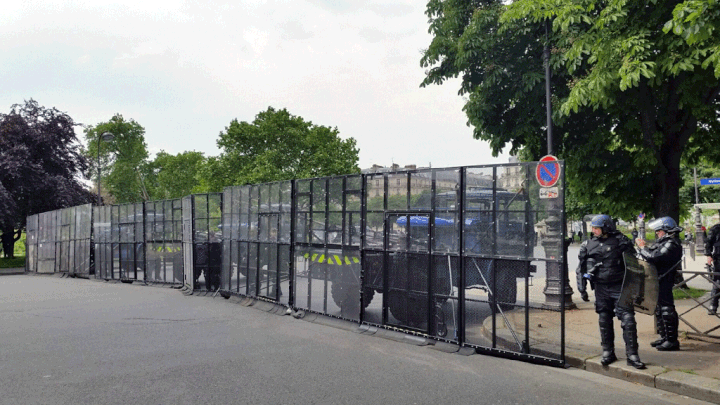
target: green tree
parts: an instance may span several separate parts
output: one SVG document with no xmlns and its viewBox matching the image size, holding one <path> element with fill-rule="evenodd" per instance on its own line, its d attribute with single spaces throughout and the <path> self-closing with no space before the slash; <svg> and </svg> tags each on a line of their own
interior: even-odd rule
<svg viewBox="0 0 720 405">
<path fill-rule="evenodd" d="M 210 191 L 220 191 L 224 187 L 232 185 L 250 184 L 295 179 L 359 173 L 358 160 L 358 150 L 354 139 L 341 140 L 338 129 L 324 126 L 319 126 L 298 116 L 291 115 L 286 109 L 276 110 L 270 106 L 266 111 L 260 112 L 252 123 L 234 120 L 230 124 L 219 136 L 217 144 L 222 151 L 218 158 L 209 158 L 202 175 L 203 187 Z"/>
<path fill-rule="evenodd" d="M 205 191 L 200 189 L 201 185 L 200 174 L 206 159 L 202 153 L 193 151 L 185 152 L 174 155 L 161 151 L 156 156 L 154 160 L 148 164 L 150 173 L 146 178 L 146 183 L 149 193 L 153 200 L 162 199 L 173 199 Z"/>
<path fill-rule="evenodd" d="M 678 191 L 683 183 L 679 163 L 695 164 L 701 156 L 718 155 L 710 146 L 718 131 L 718 51 L 720 39 L 710 34 L 718 21 L 718 5 L 713 1 L 660 1 L 640 2 L 580 0 L 519 0 L 505 6 L 501 1 L 454 0 L 431 0 L 426 8 L 433 40 L 420 61 L 428 70 L 422 85 L 439 84 L 458 75 L 462 78 L 460 91 L 468 100 L 464 108 L 476 138 L 489 141 L 495 154 L 508 144 L 513 151 L 522 150 L 527 157 L 538 158 L 546 152 L 544 89 L 542 53 L 545 40 L 544 21 L 552 21 L 550 33 L 553 100 L 554 153 L 566 161 L 566 181 L 579 201 L 616 216 L 630 219 L 639 212 L 650 212 L 655 216 L 669 215 L 678 218 L 680 207 Z"/>
<path fill-rule="evenodd" d="M 101 191 L 106 190 L 107 194 L 113 197 L 109 200 L 114 203 L 130 203 L 148 200 L 150 197 L 145 186 L 145 177 L 148 171 L 147 163 L 148 153 L 144 137 L 145 129 L 133 119 L 126 121 L 120 113 L 113 116 L 109 121 L 85 128 L 85 136 L 88 146 L 86 153 L 88 159 L 92 164 L 92 172 L 95 176 L 96 184 L 98 172 L 98 142 L 100 150 Z M 102 140 L 101 136 L 106 133 L 112 133 L 114 138 L 108 141 Z"/>
</svg>

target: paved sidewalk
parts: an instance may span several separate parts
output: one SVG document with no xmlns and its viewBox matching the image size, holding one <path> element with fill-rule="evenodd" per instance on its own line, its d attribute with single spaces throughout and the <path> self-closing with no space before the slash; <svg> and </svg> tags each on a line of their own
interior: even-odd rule
<svg viewBox="0 0 720 405">
<path fill-rule="evenodd" d="M 694 330 L 681 320 L 679 325 L 681 350 L 673 352 L 660 352 L 651 347 L 650 343 L 659 337 L 654 331 L 654 316 L 637 313 L 639 352 L 640 358 L 649 366 L 644 370 L 638 370 L 627 365 L 619 319 L 615 319 L 615 347 L 619 360 L 605 368 L 599 363 L 601 352 L 597 315 L 594 310 L 594 296 L 590 290 L 590 302 L 583 302 L 575 292 L 573 300 L 579 308 L 565 312 L 565 328 L 566 362 L 571 366 L 715 403 L 720 403 L 720 339 L 714 338 L 699 340 L 686 336 Z M 538 310 L 530 315 L 531 323 L 529 327 L 532 347 L 539 349 L 546 345 L 555 350 L 560 344 L 556 331 L 560 330 L 560 318 L 556 312 Z M 676 310 L 694 327 L 704 331 L 720 325 L 720 316 L 707 315 L 707 309 L 701 307 L 692 299 L 676 300 Z M 524 330 L 525 314 L 508 312 L 506 316 L 515 330 Z M 695 261 L 687 258 L 685 271 L 704 271 L 705 256 L 698 256 Z M 510 332 L 502 322 L 497 322 L 498 337 L 512 346 L 514 341 Z M 710 290 L 710 284 L 706 279 L 696 278 L 689 283 L 692 287 Z M 570 282 L 575 291 L 575 274 L 571 271 Z M 710 334 L 720 337 L 720 328 Z"/>
</svg>

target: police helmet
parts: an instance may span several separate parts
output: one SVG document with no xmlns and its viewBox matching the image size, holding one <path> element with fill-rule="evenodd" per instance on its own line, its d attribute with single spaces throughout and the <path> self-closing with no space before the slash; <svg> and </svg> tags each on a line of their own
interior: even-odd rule
<svg viewBox="0 0 720 405">
<path fill-rule="evenodd" d="M 615 226 L 614 222 L 610 216 L 603 214 L 594 216 L 591 222 L 591 226 L 601 228 L 602 232 L 605 234 L 615 230 Z"/>
<path fill-rule="evenodd" d="M 676 222 L 669 216 L 665 216 L 654 220 L 648 223 L 648 227 L 649 227 L 655 231 L 663 230 L 667 233 L 674 233 L 679 232 L 683 230 L 683 228 L 678 226 Z"/>
</svg>

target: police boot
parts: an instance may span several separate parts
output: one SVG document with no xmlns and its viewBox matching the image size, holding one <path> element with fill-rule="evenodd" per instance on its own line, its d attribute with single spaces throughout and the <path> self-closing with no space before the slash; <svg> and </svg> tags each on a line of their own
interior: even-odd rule
<svg viewBox="0 0 720 405">
<path fill-rule="evenodd" d="M 665 342 L 666 338 L 665 328 L 659 307 L 655 311 L 656 333 L 660 334 L 660 338 L 650 343 L 651 347 L 656 347 L 660 345 Z"/>
<path fill-rule="evenodd" d="M 635 368 L 640 369 L 646 368 L 645 364 L 640 359 L 638 353 L 637 328 L 634 316 L 634 313 L 620 310 L 618 310 L 621 320 L 621 324 L 623 331 L 623 336 L 626 346 L 627 364 Z"/>
<path fill-rule="evenodd" d="M 661 314 L 665 328 L 666 341 L 656 347 L 657 350 L 662 351 L 672 351 L 679 350 L 678 331 L 679 317 L 673 306 L 665 306 L 661 308 Z"/>
<path fill-rule="evenodd" d="M 617 360 L 614 350 L 614 340 L 613 317 L 612 312 L 599 312 L 599 326 L 600 330 L 601 344 L 603 351 L 602 356 L 600 361 L 603 366 L 607 366 Z"/>
<path fill-rule="evenodd" d="M 720 300 L 720 293 L 719 289 L 715 286 L 713 284 L 713 287 L 711 291 L 711 305 L 708 311 L 708 315 L 713 315 L 717 314 L 718 304 Z"/>
</svg>

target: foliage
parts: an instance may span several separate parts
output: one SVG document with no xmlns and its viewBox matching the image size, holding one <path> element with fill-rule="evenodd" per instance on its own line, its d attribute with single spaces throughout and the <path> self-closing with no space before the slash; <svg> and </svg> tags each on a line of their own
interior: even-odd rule
<svg viewBox="0 0 720 405">
<path fill-rule="evenodd" d="M 354 139 L 342 140 L 336 128 L 315 125 L 301 117 L 291 115 L 286 109 L 276 110 L 270 106 L 266 111 L 260 112 L 252 123 L 234 120 L 230 124 L 220 135 L 217 143 L 222 152 L 217 158 L 209 158 L 202 172 L 203 187 L 210 191 L 220 191 L 226 186 L 269 182 L 301 178 L 308 178 L 358 173 L 358 150 Z"/>
<path fill-rule="evenodd" d="M 150 199 L 143 180 L 147 174 L 147 164 L 148 152 L 144 137 L 145 129 L 133 119 L 126 121 L 120 113 L 113 116 L 109 121 L 85 128 L 85 136 L 88 146 L 86 153 L 87 159 L 91 162 L 97 186 L 98 164 L 100 165 L 101 179 L 101 190 L 107 190 L 106 194 L 111 195 L 110 202 L 115 203 L 129 203 L 142 201 Z M 101 136 L 106 133 L 110 133 L 115 137 L 109 141 L 102 140 Z M 98 142 L 100 151 L 98 162 Z"/>
<path fill-rule="evenodd" d="M 70 116 L 54 108 L 50 109 L 41 106 L 32 99 L 22 104 L 13 105 L 9 114 L 0 114 L 0 220 L 4 234 L 12 234 L 24 228 L 27 216 L 42 212 L 88 203 L 94 199 L 92 193 L 84 188 L 79 179 L 87 169 L 88 165 L 74 131 L 76 124 Z"/>
<path fill-rule="evenodd" d="M 544 85 L 542 52 L 545 41 L 545 21 L 552 21 L 548 37 L 551 48 L 553 124 L 553 153 L 566 162 L 566 183 L 579 203 L 621 218 L 629 219 L 641 212 L 678 217 L 680 209 L 678 191 L 681 185 L 680 161 L 692 166 L 703 156 L 718 156 L 718 148 L 710 148 L 718 127 L 717 95 L 719 90 L 717 52 L 720 37 L 712 34 L 718 20 L 718 6 L 715 1 L 662 1 L 640 2 L 581 0 L 519 0 L 506 5 L 501 1 L 461 0 L 429 0 L 426 11 L 434 37 L 420 64 L 428 69 L 422 85 L 439 84 L 453 77 L 461 76 L 460 93 L 468 97 L 464 108 L 476 138 L 488 141 L 496 154 L 507 145 L 524 156 L 536 159 L 546 153 Z"/>
<path fill-rule="evenodd" d="M 716 186 L 700 186 L 700 180 L 704 178 L 720 178 L 720 166 L 703 159 L 695 168 L 697 172 L 698 195 L 700 203 L 713 203 L 720 202 L 720 187 Z M 682 171 L 684 181 L 679 193 L 681 204 L 681 219 L 686 219 L 690 216 L 692 207 L 696 203 L 695 192 L 695 179 L 693 167 L 683 166 Z"/>
<path fill-rule="evenodd" d="M 179 198 L 195 193 L 204 192 L 201 188 L 201 181 L 199 178 L 199 174 L 206 160 L 202 153 L 193 151 L 185 152 L 174 155 L 161 151 L 156 156 L 154 160 L 148 164 L 149 173 L 146 177 L 146 185 L 153 200 L 159 200 Z"/>
</svg>

